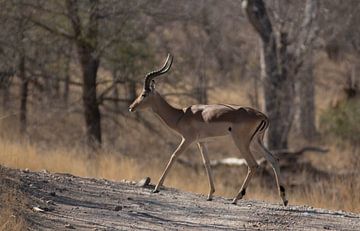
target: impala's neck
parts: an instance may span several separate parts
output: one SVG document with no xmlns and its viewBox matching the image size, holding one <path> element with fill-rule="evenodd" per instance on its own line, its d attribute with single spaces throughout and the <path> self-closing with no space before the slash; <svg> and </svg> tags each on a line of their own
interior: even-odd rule
<svg viewBox="0 0 360 231">
<path fill-rule="evenodd" d="M 155 97 L 154 102 L 151 107 L 154 112 L 162 119 L 165 124 L 171 128 L 176 130 L 177 124 L 177 123 L 181 117 L 184 113 L 183 110 L 175 108 L 168 103 L 158 92 L 155 92 Z"/>
</svg>

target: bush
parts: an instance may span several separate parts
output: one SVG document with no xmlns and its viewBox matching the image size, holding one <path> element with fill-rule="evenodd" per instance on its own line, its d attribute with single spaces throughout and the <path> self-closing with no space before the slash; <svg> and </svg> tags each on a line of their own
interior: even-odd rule
<svg viewBox="0 0 360 231">
<path fill-rule="evenodd" d="M 322 114 L 320 118 L 320 127 L 323 132 L 329 135 L 331 135 L 341 139 L 341 140 L 348 141 L 353 144 L 358 144 L 360 141 L 360 99 L 356 98 L 357 99 L 353 99 L 346 101 L 342 102 L 338 107 L 329 109 Z"/>
</svg>

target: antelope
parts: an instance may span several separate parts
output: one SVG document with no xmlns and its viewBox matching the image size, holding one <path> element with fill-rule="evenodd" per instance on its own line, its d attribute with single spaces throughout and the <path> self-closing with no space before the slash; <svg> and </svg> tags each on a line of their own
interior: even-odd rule
<svg viewBox="0 0 360 231">
<path fill-rule="evenodd" d="M 192 143 L 196 143 L 200 151 L 207 175 L 209 186 L 209 192 L 206 200 L 212 201 L 215 190 L 212 171 L 211 171 L 207 148 L 205 143 L 207 139 L 222 136 L 230 136 L 239 150 L 246 162 L 248 167 L 247 175 L 238 193 L 231 202 L 234 204 L 245 195 L 247 187 L 253 175 L 259 167 L 250 149 L 251 146 L 264 156 L 271 165 L 274 172 L 279 194 L 285 207 L 288 203 L 285 194 L 285 190 L 283 182 L 280 176 L 280 171 L 278 161 L 264 145 L 263 140 L 264 134 L 269 125 L 269 120 L 266 115 L 252 108 L 226 104 L 202 105 L 194 105 L 181 109 L 176 108 L 170 105 L 155 89 L 155 78 L 168 72 L 173 62 L 173 58 L 169 53 L 163 66 L 158 70 L 148 73 L 145 77 L 142 92 L 129 107 L 130 112 L 142 109 L 150 108 L 167 126 L 180 135 L 182 139 L 179 145 L 173 153 L 167 165 L 153 191 L 155 193 L 159 192 L 160 188 L 163 184 L 166 177 L 174 162 Z"/>
</svg>

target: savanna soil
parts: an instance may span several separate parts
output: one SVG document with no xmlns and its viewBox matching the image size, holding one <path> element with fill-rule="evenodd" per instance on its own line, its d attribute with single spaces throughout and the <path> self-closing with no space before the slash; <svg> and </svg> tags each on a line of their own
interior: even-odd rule
<svg viewBox="0 0 360 231">
<path fill-rule="evenodd" d="M 126 181 L 116 182 L 100 179 L 82 178 L 67 174 L 61 174 L 23 170 L 6 169 L 2 167 L 2 177 L 6 177 L 7 182 L 12 181 L 26 198 L 26 205 L 23 209 L 22 213 L 27 222 L 28 230 L 64 230 L 68 229 L 85 230 L 358 230 L 360 226 L 360 215 L 356 214 L 337 211 L 331 211 L 304 206 L 292 206 L 290 197 L 290 204 L 287 208 L 279 204 L 271 204 L 260 201 L 245 200 L 239 201 L 237 205 L 232 205 L 230 200 L 220 197 L 215 197 L 213 201 L 206 201 L 206 196 L 184 192 L 169 188 L 165 188 L 156 194 L 151 193 L 153 185 L 140 186 L 135 182 Z"/>
</svg>

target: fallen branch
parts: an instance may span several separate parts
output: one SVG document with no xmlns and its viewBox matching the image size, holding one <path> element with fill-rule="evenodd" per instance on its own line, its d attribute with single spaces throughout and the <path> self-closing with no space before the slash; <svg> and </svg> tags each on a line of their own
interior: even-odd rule
<svg viewBox="0 0 360 231">
<path fill-rule="evenodd" d="M 283 160 L 297 158 L 307 152 L 311 152 L 318 153 L 318 154 L 325 153 L 329 151 L 327 148 L 317 147 L 304 147 L 298 150 L 281 150 L 271 151 L 277 158 Z M 223 159 L 210 161 L 210 166 L 215 167 L 222 165 L 231 166 L 247 166 L 245 159 L 241 158 L 232 157 L 228 158 Z M 199 164 L 193 163 L 189 161 L 180 158 L 179 157 L 178 162 L 186 167 L 197 168 Z M 262 165 L 266 162 L 266 158 L 261 158 L 257 160 L 258 165 Z"/>
<path fill-rule="evenodd" d="M 311 147 L 304 147 L 298 150 L 285 150 L 287 149 L 281 150 L 277 150 L 271 151 L 274 155 L 281 159 L 286 158 L 294 158 L 304 154 L 304 153 L 308 152 L 312 152 L 320 154 L 322 153 L 326 153 L 330 150 L 329 149 L 320 147 L 313 147 L 309 146 Z"/>
<path fill-rule="evenodd" d="M 226 158 L 218 160 L 211 161 L 210 164 L 212 167 L 216 167 L 220 165 L 237 166 L 247 166 L 245 159 L 241 158 L 237 158 L 231 157 L 233 158 Z M 258 165 L 261 165 L 266 162 L 265 158 L 260 158 L 262 159 L 257 160 Z"/>
</svg>

